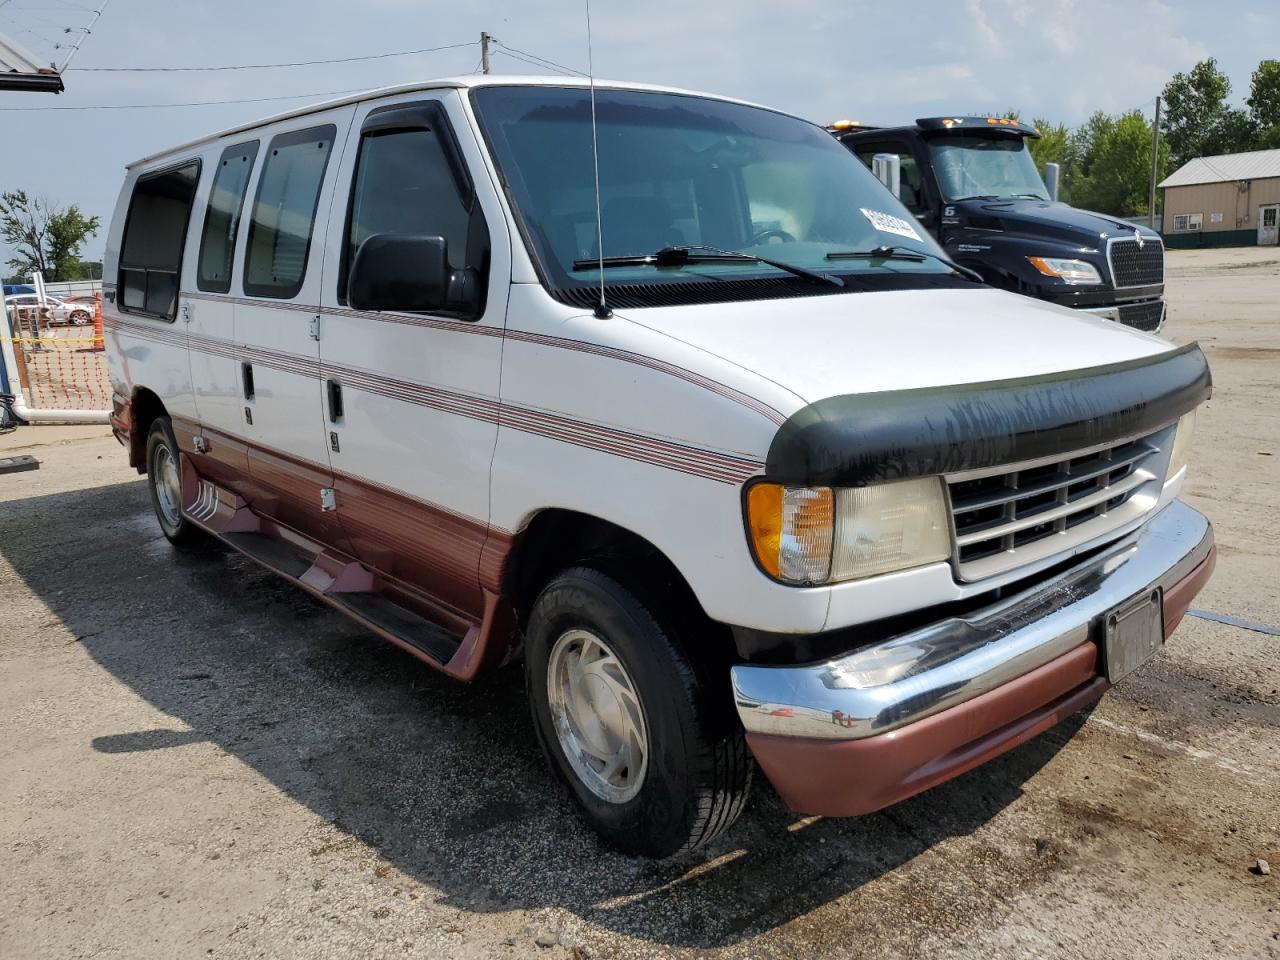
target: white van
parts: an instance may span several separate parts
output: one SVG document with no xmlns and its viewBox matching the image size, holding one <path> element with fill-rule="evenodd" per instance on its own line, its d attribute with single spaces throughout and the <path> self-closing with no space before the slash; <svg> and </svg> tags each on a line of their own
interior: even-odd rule
<svg viewBox="0 0 1280 960">
<path fill-rule="evenodd" d="M 178 546 L 213 535 L 459 680 L 522 656 L 534 724 L 551 763 L 597 831 L 621 848 L 659 857 L 710 840 L 737 818 L 756 764 L 794 810 L 837 817 L 871 812 L 928 788 L 1024 741 L 1089 703 L 1161 647 L 1214 566 L 1211 526 L 1179 500 L 1195 408 L 1211 391 L 1202 351 L 978 284 L 959 272 L 855 156 L 811 122 L 734 100 L 630 84 L 596 84 L 599 197 L 595 185 L 591 91 L 576 80 L 472 77 L 413 84 L 324 103 L 178 147 L 129 166 L 108 239 L 104 308 L 118 435 L 149 482 L 161 530 Z"/>
</svg>

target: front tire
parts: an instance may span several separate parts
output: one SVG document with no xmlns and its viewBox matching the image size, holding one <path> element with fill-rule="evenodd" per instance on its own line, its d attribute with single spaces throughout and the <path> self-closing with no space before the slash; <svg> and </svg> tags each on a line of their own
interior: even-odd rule
<svg viewBox="0 0 1280 960">
<path fill-rule="evenodd" d="M 148 485 L 157 519 L 164 535 L 175 546 L 184 548 L 197 546 L 205 539 L 202 532 L 182 514 L 181 467 L 178 448 L 169 418 L 161 415 L 153 421 L 148 435 L 146 458 Z"/>
<path fill-rule="evenodd" d="M 681 618 L 646 603 L 612 577 L 592 568 L 576 567 L 561 573 L 544 589 L 533 607 L 526 638 L 526 683 L 538 737 L 548 761 L 572 793 L 586 822 L 608 843 L 626 852 L 660 858 L 705 844 L 732 825 L 742 811 L 749 790 L 752 765 L 732 703 L 727 665 L 693 659 L 675 636 Z"/>
</svg>

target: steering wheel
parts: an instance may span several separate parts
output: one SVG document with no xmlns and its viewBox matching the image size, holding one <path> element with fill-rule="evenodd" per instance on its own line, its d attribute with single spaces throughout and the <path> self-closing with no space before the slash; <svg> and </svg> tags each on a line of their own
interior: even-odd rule
<svg viewBox="0 0 1280 960">
<path fill-rule="evenodd" d="M 796 238 L 789 233 L 781 229 L 771 228 L 762 231 L 752 237 L 750 246 L 762 245 L 771 239 L 776 238 L 784 242 L 795 242 Z"/>
</svg>

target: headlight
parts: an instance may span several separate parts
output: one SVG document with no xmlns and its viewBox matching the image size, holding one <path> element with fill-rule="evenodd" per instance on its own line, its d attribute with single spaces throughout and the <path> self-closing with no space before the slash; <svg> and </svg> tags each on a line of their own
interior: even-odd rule
<svg viewBox="0 0 1280 960">
<path fill-rule="evenodd" d="M 1026 258 L 1042 275 L 1058 278 L 1069 284 L 1102 284 L 1102 279 L 1096 267 L 1086 261 L 1075 259 L 1070 259 L 1035 257 Z"/>
<path fill-rule="evenodd" d="M 855 488 L 802 487 L 763 482 L 750 486 L 746 497 L 747 527 L 754 555 L 765 573 L 782 582 L 798 585 L 832 583 L 867 577 L 947 559 L 951 554 L 950 526 L 941 478 L 929 477 Z"/>
<path fill-rule="evenodd" d="M 1172 479 L 1187 465 L 1189 452 L 1194 431 L 1196 411 L 1193 409 L 1178 420 L 1166 478 L 1166 482 Z"/>
</svg>

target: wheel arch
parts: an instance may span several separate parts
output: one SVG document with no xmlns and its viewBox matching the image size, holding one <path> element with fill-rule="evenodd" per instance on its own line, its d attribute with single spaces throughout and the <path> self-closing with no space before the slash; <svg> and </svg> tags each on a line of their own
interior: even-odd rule
<svg viewBox="0 0 1280 960">
<path fill-rule="evenodd" d="M 708 617 L 687 579 L 661 549 L 644 537 L 612 521 L 597 516 L 565 508 L 546 508 L 534 513 L 515 538 L 503 570 L 502 589 L 514 606 L 521 635 L 526 627 L 531 610 L 543 588 L 559 572 L 574 566 L 587 566 L 602 570 L 636 593 L 645 603 L 675 615 L 712 641 L 708 646 L 731 654 L 735 648 L 729 627 Z"/>
<path fill-rule="evenodd" d="M 148 388 L 139 386 L 133 389 L 130 400 L 131 412 L 129 439 L 129 464 L 140 473 L 146 473 L 146 453 L 147 439 L 152 425 L 157 418 L 168 415 L 167 410 L 159 396 Z"/>
</svg>

